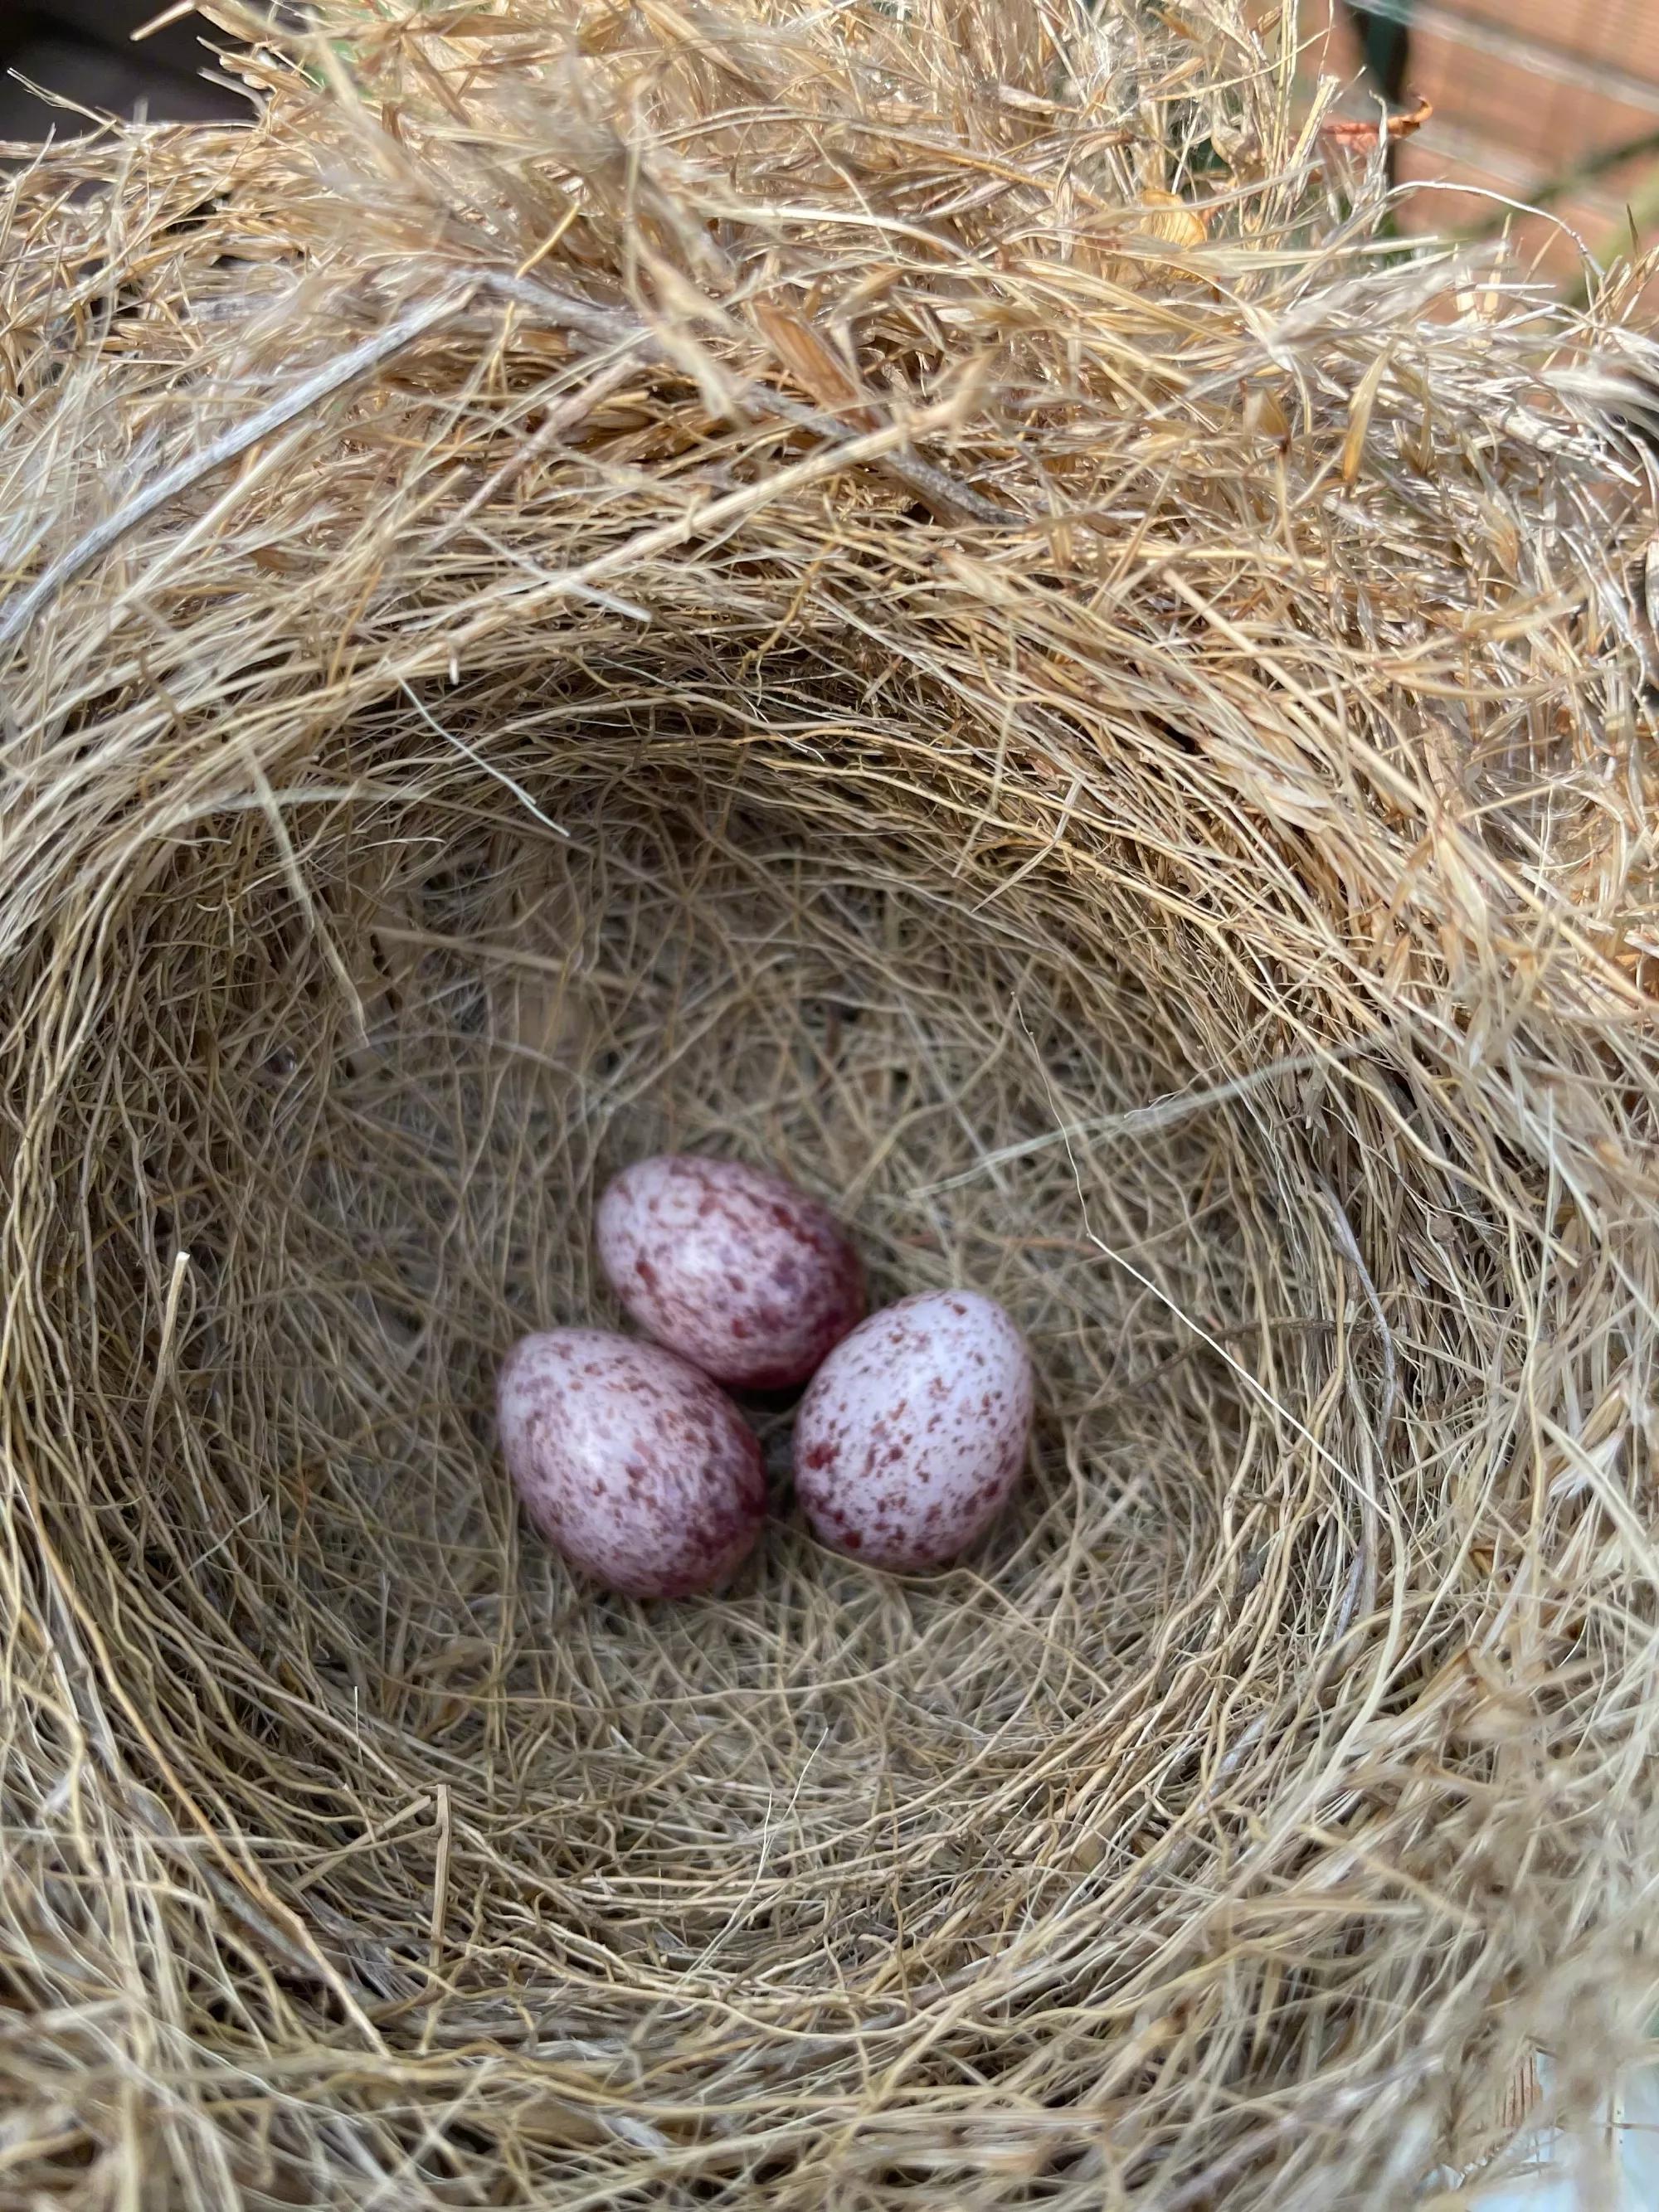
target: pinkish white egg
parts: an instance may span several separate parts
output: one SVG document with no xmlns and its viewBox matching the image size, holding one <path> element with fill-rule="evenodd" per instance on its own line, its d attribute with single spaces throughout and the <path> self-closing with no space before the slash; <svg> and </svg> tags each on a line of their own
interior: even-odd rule
<svg viewBox="0 0 1659 2212">
<path fill-rule="evenodd" d="M 573 1563 L 611 1589 L 638 1597 L 676 1597 L 713 1587 L 734 1568 L 750 1550 L 763 1521 L 766 1492 L 760 1443 L 730 1401 L 708 1377 L 669 1351 L 598 1329 L 565 1328 L 523 1338 L 503 1362 L 497 1384 L 498 1431 L 506 1462 L 530 1517 L 547 1540 Z"/>
<path fill-rule="evenodd" d="M 829 1546 L 872 1565 L 901 1571 L 935 1565 L 956 1555 L 988 1525 L 1011 1495 L 1024 1461 L 1034 1402 L 1031 1364 L 1023 1338 L 1002 1307 L 976 1291 L 951 1291 L 914 1296 L 879 1311 L 861 1324 L 824 1360 L 799 1407 L 793 1441 L 796 1489 L 816 1534 Z"/>
<path fill-rule="evenodd" d="M 807 1379 L 865 1311 L 862 1270 L 850 1243 L 829 1211 L 788 1182 L 737 1162 L 676 1154 L 646 1159 L 626 1169 L 609 1184 L 598 1207 L 596 1233 L 600 1264 L 623 1305 L 641 1329 L 725 1384 L 762 1389 L 787 1388 Z"/>
</svg>

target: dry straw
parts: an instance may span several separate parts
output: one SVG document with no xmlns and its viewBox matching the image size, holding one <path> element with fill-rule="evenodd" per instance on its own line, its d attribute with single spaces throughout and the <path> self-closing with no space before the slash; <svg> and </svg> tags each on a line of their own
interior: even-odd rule
<svg viewBox="0 0 1659 2212">
<path fill-rule="evenodd" d="M 842 6 L 499 0 L 422 9 L 321 0 L 292 36 L 218 9 L 266 104 L 246 129 L 93 131 L 15 165 L 4 210 L 0 1118 L 9 1180 L 0 1291 L 3 1474 L 0 2201 L 21 2207 L 1043 2207 L 1294 2212 L 1460 2203 L 1541 2097 L 1582 2117 L 1641 2028 L 1659 1831 L 1652 1426 L 1659 1243 L 1650 467 L 1634 271 L 1573 320 L 1501 261 L 1476 270 L 1389 243 L 1381 183 L 1291 106 L 1291 32 L 1259 44 L 1228 2 L 1075 15 L 1053 0 Z M 959 1569 L 901 1581 L 815 1550 L 787 1502 L 785 1414 L 758 1407 L 781 1475 L 775 1523 L 730 1595 L 646 1609 L 580 1588 L 517 1524 L 489 1425 L 492 1364 L 526 1324 L 610 1316 L 587 1243 L 597 1180 L 665 1142 L 775 1162 L 845 1211 L 884 1294 L 964 1279 L 1006 1298 L 1031 1334 L 1042 1385 L 1035 1472 L 1018 1509 Z"/>
</svg>

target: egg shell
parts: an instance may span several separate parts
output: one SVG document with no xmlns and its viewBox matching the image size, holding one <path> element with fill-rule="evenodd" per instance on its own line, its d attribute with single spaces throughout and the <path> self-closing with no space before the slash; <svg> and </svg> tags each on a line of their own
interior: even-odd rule
<svg viewBox="0 0 1659 2212">
<path fill-rule="evenodd" d="M 745 1558 L 765 1516 L 766 1492 L 760 1443 L 735 1407 L 706 1376 L 667 1350 L 598 1329 L 565 1328 L 523 1338 L 503 1362 L 497 1385 L 498 1432 L 507 1464 L 531 1519 L 552 1545 L 579 1567 L 614 1589 L 637 1597 L 676 1597 L 713 1587 Z"/>
<path fill-rule="evenodd" d="M 937 1565 L 958 1553 L 988 1526 L 1008 1498 L 1024 1465 L 1034 1404 L 1031 1364 L 1024 1340 L 1002 1307 L 982 1294 L 965 1290 L 914 1295 L 871 1316 L 825 1359 L 801 1403 L 793 1435 L 796 1490 L 815 1533 L 825 1544 L 869 1564 L 902 1571 Z"/>
<path fill-rule="evenodd" d="M 726 1385 L 758 1389 L 783 1389 L 805 1381 L 864 1314 L 862 1268 L 852 1246 L 830 1211 L 788 1182 L 738 1162 L 671 1154 L 647 1159 L 623 1170 L 608 1186 L 597 1209 L 596 1237 L 600 1263 L 617 1297 L 638 1327 Z"/>
</svg>

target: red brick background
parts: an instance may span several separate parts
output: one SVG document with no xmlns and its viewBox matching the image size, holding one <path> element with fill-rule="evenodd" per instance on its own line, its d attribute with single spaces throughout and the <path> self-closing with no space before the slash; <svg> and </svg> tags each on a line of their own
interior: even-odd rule
<svg viewBox="0 0 1659 2212">
<path fill-rule="evenodd" d="M 1453 188 L 1418 191 L 1402 207 L 1402 228 L 1416 233 L 1495 228 L 1508 217 L 1521 243 L 1547 272 L 1569 287 L 1584 281 L 1579 240 L 1597 258 L 1629 244 L 1632 222 L 1643 247 L 1659 243 L 1659 0 L 1417 0 L 1412 10 L 1408 90 L 1434 104 L 1434 118 L 1400 149 L 1401 181 Z M 1333 0 L 1302 0 L 1304 72 L 1334 75 L 1350 88 L 1343 106 L 1370 113 L 1352 32 Z M 1655 141 L 1651 148 L 1600 174 L 1579 179 L 1550 202 L 1550 217 L 1513 216 L 1485 194 L 1524 202 L 1580 170 L 1593 157 L 1644 137 Z"/>
</svg>

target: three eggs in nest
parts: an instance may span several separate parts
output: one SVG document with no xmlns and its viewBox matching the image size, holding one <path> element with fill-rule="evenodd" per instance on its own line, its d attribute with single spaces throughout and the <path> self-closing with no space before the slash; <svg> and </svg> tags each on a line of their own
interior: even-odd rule
<svg viewBox="0 0 1659 2212">
<path fill-rule="evenodd" d="M 636 1162 L 610 1182 L 597 1209 L 597 1249 L 605 1275 L 647 1341 L 592 1328 L 565 1328 L 524 1337 L 503 1362 L 497 1384 L 498 1431 L 507 1467 L 532 1522 L 574 1565 L 612 1589 L 639 1598 L 681 1596 L 720 1585 L 751 1550 L 766 1517 L 767 1490 L 760 1443 L 729 1390 L 781 1391 L 807 1384 L 793 1426 L 795 1492 L 816 1536 L 827 1546 L 872 1565 L 903 1571 L 943 1564 L 981 1534 L 1006 1501 L 1024 1462 L 1034 1399 L 1031 1364 L 1023 1339 L 1000 1305 L 969 1289 L 920 1293 L 866 1316 L 863 1270 L 852 1244 L 830 1211 L 789 1182 L 738 1162 L 674 1154 Z"/>
</svg>

